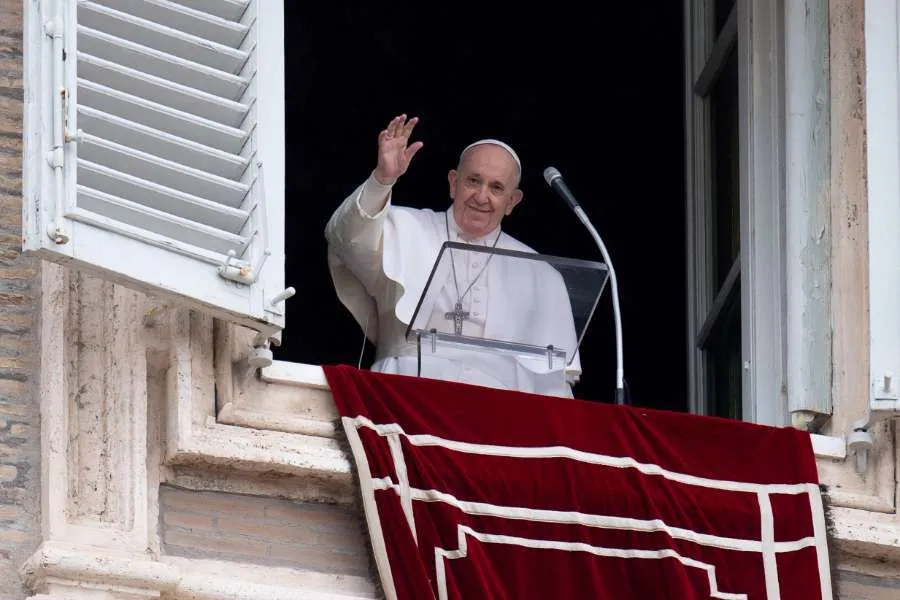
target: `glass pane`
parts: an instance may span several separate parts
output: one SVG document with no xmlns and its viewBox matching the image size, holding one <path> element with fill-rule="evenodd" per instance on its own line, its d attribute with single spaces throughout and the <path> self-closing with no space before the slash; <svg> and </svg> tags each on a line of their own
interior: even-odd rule
<svg viewBox="0 0 900 600">
<path fill-rule="evenodd" d="M 718 34 L 722 29 L 731 11 L 735 4 L 735 0 L 715 0 L 715 13 L 716 33 Z"/>
<path fill-rule="evenodd" d="M 711 100 L 713 134 L 712 138 L 713 186 L 713 196 L 716 290 L 721 286 L 739 252 L 740 245 L 739 158 L 738 68 L 736 51 L 731 51 L 713 90 Z"/>
<path fill-rule="evenodd" d="M 719 292 L 740 251 L 740 165 L 738 63 L 736 50 L 731 50 L 711 92 L 713 198 L 712 198 L 713 253 L 715 281 L 713 295 Z M 712 344 L 707 354 L 709 374 L 708 389 L 709 414 L 722 417 L 740 419 L 742 414 L 741 319 L 741 309 L 738 291 L 731 299 L 719 315 L 715 324 Z M 733 2 L 717 2 L 716 7 L 733 6 Z"/>
<path fill-rule="evenodd" d="M 737 419 L 742 419 L 741 325 L 739 298 L 722 313 L 716 343 L 708 354 L 709 380 L 709 415 Z"/>
</svg>

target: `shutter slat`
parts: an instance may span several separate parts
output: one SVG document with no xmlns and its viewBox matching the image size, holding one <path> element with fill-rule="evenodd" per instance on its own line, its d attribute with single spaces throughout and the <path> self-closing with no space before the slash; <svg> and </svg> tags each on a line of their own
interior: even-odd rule
<svg viewBox="0 0 900 600">
<path fill-rule="evenodd" d="M 210 14 L 215 15 L 228 20 L 235 21 L 240 20 L 244 14 L 249 4 L 249 0 L 180 0 L 180 4 Z"/>
<path fill-rule="evenodd" d="M 205 249 L 224 254 L 233 249 L 238 256 L 247 244 L 247 238 L 232 234 L 141 205 L 121 198 L 79 185 L 77 189 L 77 205 L 81 208 L 133 226 L 148 230 L 154 233 Z"/>
<path fill-rule="evenodd" d="M 116 171 L 108 167 L 81 159 L 78 164 L 77 179 L 80 185 L 126 199 L 163 212 L 171 214 L 235 234 L 240 234 L 249 216 L 249 212 L 224 206 L 129 174 Z"/>
<path fill-rule="evenodd" d="M 248 81 L 241 77 L 227 73 L 99 31 L 80 26 L 78 30 L 78 47 L 81 52 L 177 83 L 190 86 L 211 94 L 233 100 L 239 99 L 246 88 Z"/>
<path fill-rule="evenodd" d="M 231 154 L 239 154 L 244 146 L 249 134 L 240 129 L 205 119 L 144 98 L 113 89 L 99 83 L 78 79 L 78 104 L 94 108 L 101 112 L 115 116 Z"/>
<path fill-rule="evenodd" d="M 240 126 L 249 110 L 248 105 L 211 95 L 199 90 L 147 74 L 135 70 L 100 58 L 79 52 L 77 56 L 79 76 L 88 80 L 186 112 L 197 115 L 234 127 Z"/>
<path fill-rule="evenodd" d="M 78 118 L 79 128 L 89 133 L 131 148 L 137 148 L 154 155 L 167 158 L 175 162 L 234 180 L 240 179 L 247 167 L 249 161 L 241 156 L 231 154 L 113 115 L 105 113 L 82 104 L 78 109 Z"/>
<path fill-rule="evenodd" d="M 191 195 L 234 208 L 240 207 L 249 190 L 248 185 L 188 167 L 152 154 L 115 143 L 85 132 L 79 144 L 79 154 L 82 159 L 109 167 L 114 170 L 139 177 L 147 181 L 174 188 Z"/>
<path fill-rule="evenodd" d="M 125 13 L 225 45 L 234 48 L 239 47 L 249 30 L 250 26 L 201 11 L 167 0 L 94 0 L 98 3 Z"/>
<path fill-rule="evenodd" d="M 89 28 L 107 32 L 151 48 L 169 53 L 226 72 L 234 74 L 241 72 L 249 53 L 143 19 L 88 1 L 81 1 L 78 6 L 78 23 Z"/>
</svg>

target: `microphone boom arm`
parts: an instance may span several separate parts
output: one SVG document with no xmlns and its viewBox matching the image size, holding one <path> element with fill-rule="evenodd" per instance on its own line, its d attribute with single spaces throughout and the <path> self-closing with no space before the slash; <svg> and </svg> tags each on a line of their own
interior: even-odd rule
<svg viewBox="0 0 900 600">
<path fill-rule="evenodd" d="M 624 380 L 623 357 L 622 329 L 616 273 L 606 248 L 599 234 L 588 218 L 580 205 L 576 205 L 573 209 L 576 215 L 588 230 L 599 248 L 604 260 L 608 267 L 611 287 L 615 327 L 616 355 L 616 384 L 615 401 L 617 405 L 624 404 Z"/>
<path fill-rule="evenodd" d="M 608 268 L 611 286 L 615 328 L 616 356 L 616 384 L 615 401 L 617 405 L 624 404 L 624 376 L 622 342 L 622 328 L 617 281 L 614 268 L 606 248 L 599 234 L 588 218 L 586 214 L 563 181 L 560 172 L 553 167 L 548 167 L 544 172 L 545 182 L 563 198 L 590 233 L 599 249 Z"/>
</svg>

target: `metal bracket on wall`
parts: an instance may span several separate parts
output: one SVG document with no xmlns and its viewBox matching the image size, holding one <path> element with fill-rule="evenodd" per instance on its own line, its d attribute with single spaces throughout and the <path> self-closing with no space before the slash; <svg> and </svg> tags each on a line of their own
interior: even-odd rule
<svg viewBox="0 0 900 600">
<path fill-rule="evenodd" d="M 854 457 L 857 474 L 862 474 L 867 470 L 868 462 L 868 456 L 874 446 L 874 440 L 871 431 L 876 424 L 882 421 L 900 418 L 900 395 L 892 383 L 893 373 L 886 373 L 880 378 L 875 379 L 872 383 L 872 389 L 866 418 L 854 422 L 852 431 L 848 437 L 847 443 L 849 453 Z"/>
</svg>

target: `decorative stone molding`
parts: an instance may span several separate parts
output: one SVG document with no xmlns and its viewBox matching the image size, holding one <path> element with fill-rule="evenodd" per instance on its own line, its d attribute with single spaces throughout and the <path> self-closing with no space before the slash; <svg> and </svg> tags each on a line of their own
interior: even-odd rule
<svg viewBox="0 0 900 600">
<path fill-rule="evenodd" d="M 41 346 L 40 375 L 42 491 L 42 530 L 44 542 L 23 566 L 23 575 L 32 592 L 54 598 L 139 598 L 158 597 L 176 583 L 172 570 L 155 562 L 146 552 L 151 545 L 150 502 L 147 447 L 147 381 L 145 344 L 137 327 L 146 298 L 125 288 L 46 262 L 42 266 Z"/>
<path fill-rule="evenodd" d="M 43 542 L 21 569 L 33 599 L 225 598 L 317 598 L 332 600 L 375 597 L 369 579 L 308 572 L 298 569 L 241 568 L 240 563 L 188 560 L 183 563 L 161 554 L 158 527 L 158 486 L 164 481 L 185 487 L 287 497 L 293 499 L 351 503 L 354 499 L 350 462 L 326 425 L 331 417 L 321 403 L 331 396 L 318 397 L 319 431 L 303 433 L 254 429 L 217 422 L 213 319 L 194 311 L 178 308 L 113 283 L 50 263 L 42 264 L 42 296 L 40 385 Z"/>
<path fill-rule="evenodd" d="M 300 596 L 305 600 L 350 600 L 373 599 L 377 597 L 374 584 L 365 578 L 280 568 L 241 565 L 220 561 L 164 557 L 158 561 L 141 554 L 111 553 L 96 548 L 45 542 L 23 567 L 29 588 L 41 591 L 29 600 L 49 600 L 77 598 L 120 600 L 145 600 L 149 598 L 164 598 L 191 600 L 221 600 L 225 598 L 239 598 L 243 600 L 294 600 Z"/>
<path fill-rule="evenodd" d="M 243 600 L 328 600 L 354 600 L 378 598 L 374 585 L 369 579 L 345 575 L 333 575 L 292 569 L 237 565 L 220 561 L 165 557 L 165 563 L 178 569 L 182 575 L 174 594 L 176 598 L 195 600 L 221 600 L 227 598 L 239 598 Z"/>
<path fill-rule="evenodd" d="M 139 322 L 143 297 L 126 289 L 45 262 L 43 266 L 40 385 L 41 413 L 42 507 L 44 540 L 94 545 L 126 551 L 144 552 L 148 545 L 147 433 L 146 364 L 139 337 L 131 323 Z"/>
<path fill-rule="evenodd" d="M 248 366 L 248 356 L 252 350 L 253 331 L 217 321 L 216 334 L 216 384 L 218 393 L 217 422 L 266 430 L 298 433 L 313 436 L 332 438 L 340 427 L 338 415 L 321 368 L 315 366 L 278 361 L 260 371 Z"/>
<path fill-rule="evenodd" d="M 896 510 L 896 496 L 900 489 L 894 477 L 895 473 L 900 472 L 900 455 L 891 442 L 897 433 L 889 430 L 892 424 L 884 424 L 876 432 L 876 450 L 870 458 L 877 462 L 870 467 L 868 479 L 858 475 L 852 466 L 852 460 L 834 462 L 818 459 L 820 479 L 828 488 L 830 511 L 832 526 L 831 533 L 842 564 L 852 564 L 860 557 L 884 564 L 891 564 L 894 571 L 900 563 L 900 517 Z"/>
<path fill-rule="evenodd" d="M 34 598 L 77 598 L 81 597 L 127 599 L 159 598 L 163 594 L 175 593 L 180 580 L 179 569 L 154 560 L 145 554 L 129 553 L 116 553 L 95 547 L 57 542 L 45 542 L 28 560 L 23 568 L 26 583 L 30 589 L 41 592 Z"/>
<path fill-rule="evenodd" d="M 870 463 L 867 472 L 861 475 L 857 473 L 853 467 L 852 456 L 839 460 L 819 458 L 817 462 L 821 481 L 829 486 L 829 498 L 832 506 L 891 514 L 896 511 L 896 492 L 895 467 L 896 453 L 893 443 L 892 423 L 881 423 L 873 431 L 875 441 L 874 448 L 868 458 Z"/>
<path fill-rule="evenodd" d="M 240 361 L 220 361 L 215 369 L 212 348 L 214 322 L 189 311 L 179 310 L 173 314 L 170 363 L 168 372 L 166 454 L 166 465 L 178 469 L 232 471 L 255 475 L 294 476 L 300 489 L 294 489 L 295 499 L 353 501 L 353 486 L 350 464 L 344 451 L 333 438 L 334 428 L 328 429 L 324 427 L 335 410 L 333 406 L 325 407 L 325 401 L 331 402 L 330 393 L 317 396 L 321 427 L 315 436 L 298 425 L 282 432 L 221 423 L 214 418 L 215 395 L 213 383 L 227 381 L 215 390 L 225 397 L 225 406 L 233 406 L 234 391 L 228 392 L 228 374 L 241 377 L 240 394 L 258 394 L 289 398 L 294 391 L 286 386 L 282 388 L 256 381 L 250 369 L 239 371 L 231 365 L 240 365 Z M 287 416 L 285 420 L 296 423 L 302 420 Z"/>
<path fill-rule="evenodd" d="M 838 507 L 831 510 L 834 524 L 833 537 L 839 550 L 846 555 L 874 559 L 883 564 L 893 564 L 893 572 L 896 573 L 896 565 L 900 563 L 900 519 L 895 515 L 872 513 L 871 511 Z"/>
</svg>

